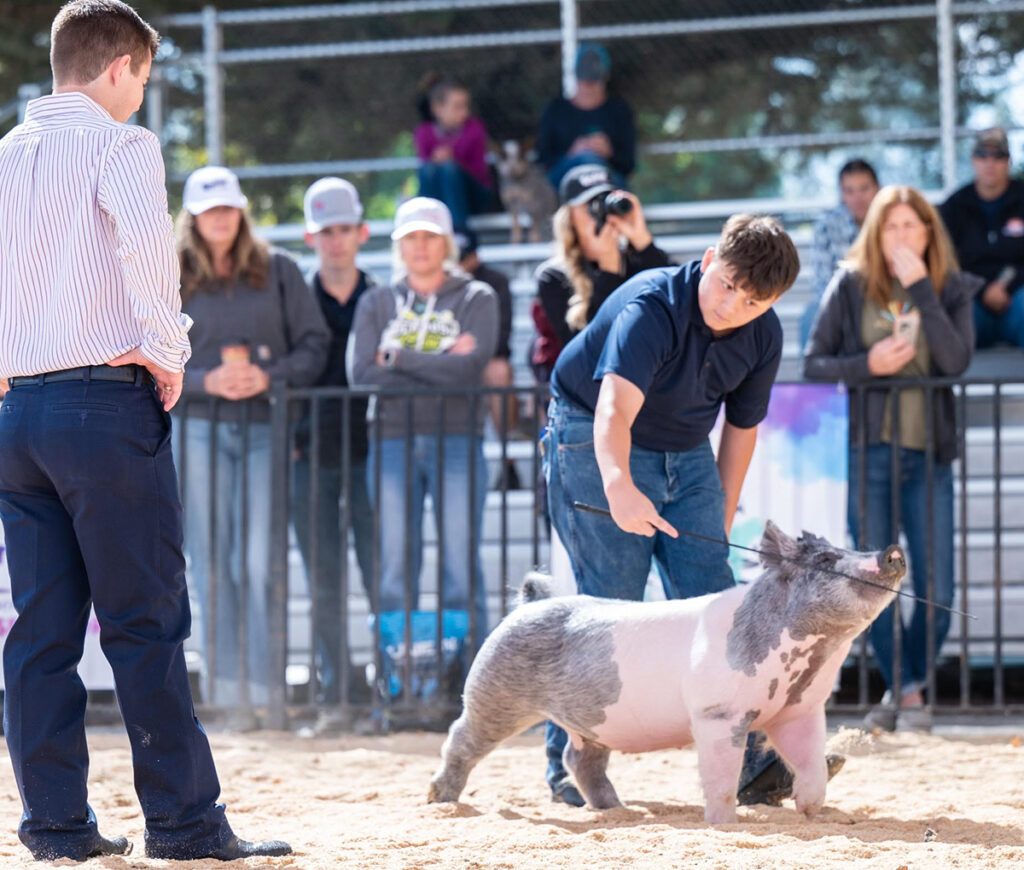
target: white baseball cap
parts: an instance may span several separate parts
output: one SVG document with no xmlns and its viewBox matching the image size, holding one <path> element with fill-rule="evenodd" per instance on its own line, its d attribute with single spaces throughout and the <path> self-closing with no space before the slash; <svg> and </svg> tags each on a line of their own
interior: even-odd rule
<svg viewBox="0 0 1024 870">
<path fill-rule="evenodd" d="M 312 234 L 318 233 L 326 227 L 336 225 L 357 225 L 362 223 L 363 209 L 357 190 L 349 181 L 336 177 L 325 177 L 314 182 L 307 190 L 304 197 L 304 212 L 306 231 Z"/>
<path fill-rule="evenodd" d="M 401 204 L 396 211 L 391 239 L 397 240 L 412 232 L 423 231 L 449 236 L 453 234 L 452 218 L 449 210 L 443 202 L 429 197 L 414 197 Z"/>
<path fill-rule="evenodd" d="M 243 208 L 247 205 L 247 198 L 242 194 L 237 176 L 229 169 L 219 166 L 208 166 L 196 170 L 189 175 L 185 183 L 183 199 L 184 208 L 193 215 L 197 215 L 216 206 L 227 206 Z"/>
</svg>

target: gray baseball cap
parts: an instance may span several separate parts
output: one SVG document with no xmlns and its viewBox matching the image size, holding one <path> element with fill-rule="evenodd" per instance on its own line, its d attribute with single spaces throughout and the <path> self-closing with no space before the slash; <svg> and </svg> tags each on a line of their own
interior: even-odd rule
<svg viewBox="0 0 1024 870">
<path fill-rule="evenodd" d="M 314 182 L 307 190 L 304 197 L 304 214 L 306 231 L 312 234 L 319 232 L 326 227 L 336 225 L 357 225 L 363 223 L 363 209 L 357 190 L 349 181 L 336 177 L 325 177 Z"/>
</svg>

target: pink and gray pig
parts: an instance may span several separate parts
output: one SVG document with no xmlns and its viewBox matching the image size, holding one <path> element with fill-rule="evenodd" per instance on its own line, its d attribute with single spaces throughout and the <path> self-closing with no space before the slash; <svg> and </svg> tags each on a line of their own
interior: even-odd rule
<svg viewBox="0 0 1024 870">
<path fill-rule="evenodd" d="M 899 547 L 868 553 L 842 550 L 807 532 L 795 541 L 769 521 L 761 542 L 763 573 L 755 582 L 698 598 L 660 602 L 628 602 L 579 595 L 551 598 L 543 578 L 528 578 L 520 594 L 523 601 L 486 639 L 470 669 L 464 692 L 464 711 L 451 727 L 442 749 L 442 765 L 430 782 L 429 801 L 457 801 L 473 767 L 502 741 L 547 718 L 556 722 L 570 734 L 563 759 L 591 808 L 608 808 L 621 805 L 605 770 L 611 749 L 633 753 L 696 744 L 707 822 L 717 824 L 735 821 L 737 787 L 748 731 L 762 730 L 794 774 L 793 793 L 797 809 L 812 817 L 824 804 L 827 780 L 824 705 L 852 642 L 893 599 L 907 568 Z"/>
</svg>

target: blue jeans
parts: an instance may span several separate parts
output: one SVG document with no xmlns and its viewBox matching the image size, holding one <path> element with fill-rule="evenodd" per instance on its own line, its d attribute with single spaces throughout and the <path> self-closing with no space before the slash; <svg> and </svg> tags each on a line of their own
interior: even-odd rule
<svg viewBox="0 0 1024 870">
<path fill-rule="evenodd" d="M 308 459 L 296 462 L 292 515 L 315 606 L 313 622 L 313 641 L 319 673 L 319 702 L 336 705 L 340 700 L 340 670 L 347 665 L 346 651 L 341 649 L 341 564 L 348 556 L 348 549 L 341 546 L 341 510 L 347 493 L 349 523 L 361 580 L 371 611 L 375 612 L 373 583 L 374 569 L 374 516 L 367 484 L 367 465 L 365 460 L 353 461 L 349 468 L 348 493 L 342 492 L 341 469 L 334 466 L 319 466 L 317 470 L 315 517 L 309 517 L 310 465 Z M 316 522 L 316 571 L 312 576 L 312 520 Z M 355 587 L 350 574 L 348 588 L 350 594 Z"/>
<path fill-rule="evenodd" d="M 929 492 L 926 483 L 926 457 L 923 451 L 900 447 L 898 480 L 893 481 L 891 447 L 885 443 L 866 447 L 866 517 L 862 528 L 858 514 L 860 485 L 859 469 L 860 447 L 852 446 L 850 454 L 848 520 L 851 535 L 858 549 L 883 549 L 899 537 L 893 534 L 892 487 L 898 486 L 899 526 L 906 535 L 914 594 L 946 606 L 952 605 L 954 590 L 953 555 L 953 485 L 951 465 L 935 462 L 934 467 L 934 490 Z M 901 619 L 902 639 L 899 666 L 901 694 L 907 694 L 925 686 L 927 677 L 927 606 L 914 602 L 909 621 Z M 878 617 L 869 630 L 878 665 L 887 686 L 893 689 L 895 669 L 893 635 L 895 613 L 900 612 L 898 600 Z M 937 656 L 949 630 L 950 616 L 948 611 L 934 609 L 935 652 Z M 932 544 L 934 590 L 929 589 L 927 564 L 929 540 Z M 929 504 L 934 514 L 934 529 L 929 528 L 928 518 Z"/>
<path fill-rule="evenodd" d="M 347 496 L 351 531 L 363 587 L 370 603 L 371 611 L 375 611 L 372 584 L 373 560 L 373 515 L 370 503 L 365 460 L 352 461 L 349 470 L 349 492 L 343 493 L 341 468 L 324 465 L 318 466 L 315 516 L 310 517 L 311 463 L 303 458 L 294 467 L 293 517 L 296 535 L 306 568 L 315 604 L 315 614 L 313 630 L 322 703 L 335 704 L 340 701 L 340 672 L 347 664 L 346 651 L 341 649 L 341 588 L 340 567 L 347 556 L 347 547 L 342 547 L 341 508 Z M 312 528 L 315 519 L 317 538 L 315 577 L 310 573 L 313 563 Z M 355 588 L 349 576 L 349 592 Z"/>
<path fill-rule="evenodd" d="M 82 858 L 99 843 L 96 818 L 87 802 L 86 689 L 78 673 L 92 603 L 101 629 L 100 644 L 113 672 L 118 703 L 130 742 L 135 786 L 144 815 L 148 845 L 198 854 L 220 847 L 232 833 L 218 803 L 219 785 L 206 734 L 195 716 L 183 649 L 191 625 L 182 549 L 182 511 L 170 445 L 170 420 L 141 371 L 136 383 L 71 381 L 13 388 L 0 406 L 0 516 L 3 520 L 13 602 L 18 614 L 3 648 L 5 737 L 24 809 L 19 826 L 19 839 L 33 851 Z"/>
<path fill-rule="evenodd" d="M 466 230 L 469 215 L 483 211 L 491 201 L 492 191 L 463 169 L 454 160 L 439 164 L 430 162 L 422 164 L 418 171 L 419 195 L 437 199 L 445 203 L 451 212 L 454 230 Z"/>
<path fill-rule="evenodd" d="M 187 456 L 184 477 L 185 505 L 185 546 L 189 559 L 189 574 L 201 611 L 200 643 L 206 668 L 213 671 L 213 704 L 233 706 L 241 703 L 239 653 L 241 613 L 246 612 L 249 703 L 261 705 L 267 704 L 269 675 L 267 587 L 268 581 L 270 525 L 270 429 L 267 423 L 249 423 L 247 452 L 243 452 L 243 425 L 235 422 L 218 422 L 214 433 L 209 420 L 192 418 L 180 422 Z M 211 588 L 215 596 L 213 603 L 213 650 L 208 648 Z M 216 478 L 210 478 L 210 449 L 216 450 Z M 248 594 L 244 606 L 241 598 L 243 573 L 248 579 Z M 243 505 L 243 474 L 246 482 L 246 499 Z"/>
<path fill-rule="evenodd" d="M 1010 306 L 999 316 L 975 299 L 974 305 L 974 318 L 976 337 L 976 347 L 981 348 L 988 347 L 1001 340 L 1020 348 L 1024 348 L 1024 288 L 1019 288 L 1012 294 Z"/>
<path fill-rule="evenodd" d="M 379 612 L 406 611 L 408 590 L 413 610 L 417 609 L 422 564 L 423 514 L 426 493 L 430 494 L 436 510 L 444 497 L 439 533 L 442 540 L 438 557 L 444 561 L 440 594 L 444 610 L 470 610 L 471 600 L 475 614 L 474 644 L 477 649 L 487 633 L 486 587 L 479 547 L 488 482 L 481 438 L 473 438 L 472 452 L 468 435 L 445 435 L 442 440 L 443 475 L 438 462 L 438 435 L 413 435 L 412 440 L 412 465 L 406 470 L 406 438 L 384 438 L 379 441 L 380 493 L 374 491 L 378 442 L 371 440 L 367 467 L 370 495 L 380 516 L 380 563 Z M 475 473 L 474 490 L 470 490 L 471 457 Z M 471 540 L 471 525 L 477 531 Z"/>
<path fill-rule="evenodd" d="M 575 501 L 608 509 L 594 450 L 593 414 L 554 400 L 549 407 L 549 425 L 541 443 L 551 519 L 569 555 L 580 594 L 637 601 L 642 599 L 653 558 L 660 575 L 667 599 L 682 599 L 730 589 L 735 582 L 728 560 L 728 547 L 680 534 L 676 540 L 658 531 L 653 538 L 622 532 L 610 517 L 574 509 Z M 710 442 L 680 453 L 656 451 L 633 446 L 630 455 L 630 470 L 635 484 L 654 504 L 659 513 L 678 530 L 725 540 L 724 493 Z M 557 725 L 547 723 L 548 783 L 555 789 L 567 775 L 561 760 L 567 734 Z M 752 771 L 745 783 L 775 758 L 748 750 L 744 774 Z"/>
</svg>

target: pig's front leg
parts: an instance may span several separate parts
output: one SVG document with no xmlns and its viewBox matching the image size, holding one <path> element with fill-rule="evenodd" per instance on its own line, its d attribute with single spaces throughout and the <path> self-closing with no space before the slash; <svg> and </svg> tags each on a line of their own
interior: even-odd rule
<svg viewBox="0 0 1024 870">
<path fill-rule="evenodd" d="M 802 716 L 782 723 L 770 725 L 764 729 L 775 749 L 794 773 L 793 796 L 798 810 L 810 818 L 817 814 L 824 805 L 828 775 L 824 748 L 826 728 L 824 707 L 818 706 Z"/>
<path fill-rule="evenodd" d="M 739 777 L 746 743 L 747 726 L 735 720 L 696 716 L 692 726 L 694 740 L 698 754 L 698 765 L 705 798 L 705 821 L 711 824 L 723 824 L 736 822 L 736 797 Z"/>
</svg>

